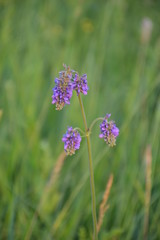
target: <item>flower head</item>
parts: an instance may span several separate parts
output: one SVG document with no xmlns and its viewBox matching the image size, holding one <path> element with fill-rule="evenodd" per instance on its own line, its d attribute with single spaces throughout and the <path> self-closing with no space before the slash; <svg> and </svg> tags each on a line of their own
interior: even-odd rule
<svg viewBox="0 0 160 240">
<path fill-rule="evenodd" d="M 64 106 L 66 104 L 70 104 L 70 99 L 72 96 L 73 87 L 72 84 L 71 79 L 72 81 L 72 69 L 71 71 L 69 66 L 68 68 L 65 64 L 64 66 L 64 70 L 60 72 L 59 73 L 59 78 L 56 78 L 55 81 L 56 86 L 53 88 L 52 103 L 52 104 L 56 104 L 56 110 L 61 110 Z"/>
<path fill-rule="evenodd" d="M 112 146 L 116 145 L 116 138 L 119 134 L 119 130 L 116 126 L 115 122 L 111 120 L 112 121 L 108 121 L 108 118 L 110 118 L 111 114 L 106 114 L 106 115 L 103 121 L 100 125 L 101 134 L 99 136 L 100 138 L 104 138 L 105 141 L 109 146 L 114 147 Z"/>
<path fill-rule="evenodd" d="M 73 81 L 73 89 L 76 90 L 78 96 L 80 93 L 80 92 L 84 94 L 85 95 L 87 95 L 87 92 L 89 88 L 88 89 L 87 80 L 87 76 L 88 75 L 84 74 L 81 76 L 78 75 L 78 73 L 76 73 Z"/>
<path fill-rule="evenodd" d="M 64 134 L 62 140 L 64 143 L 64 149 L 68 156 L 69 155 L 73 155 L 75 152 L 75 150 L 79 149 L 81 140 L 81 137 L 78 131 L 73 129 L 72 127 L 68 127 L 66 134 Z"/>
</svg>

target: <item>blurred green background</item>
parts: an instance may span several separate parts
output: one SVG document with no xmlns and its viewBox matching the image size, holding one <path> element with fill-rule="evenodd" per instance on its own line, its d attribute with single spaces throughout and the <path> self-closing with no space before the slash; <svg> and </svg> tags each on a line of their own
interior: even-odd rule
<svg viewBox="0 0 160 240">
<path fill-rule="evenodd" d="M 144 225 L 147 210 L 145 206 L 146 198 L 146 150 L 149 145 L 151 149 L 151 174 L 152 183 L 151 198 L 149 202 L 150 210 L 148 219 L 149 223 L 147 233 L 148 239 L 160 240 L 160 90 L 160 2 L 155 0 L 118 0 L 80 1 L 68 0 L 64 1 L 52 0 L 43 1 L 33 0 L 20 1 L 0 0 L 0 239 L 53 239 L 57 240 L 72 239 L 84 240 L 92 237 L 92 223 L 91 200 L 86 143 L 84 138 L 79 151 L 75 155 L 64 160 L 63 151 L 62 135 L 66 132 L 67 126 L 79 127 L 83 128 L 83 124 L 78 101 L 76 94 L 72 97 L 70 105 L 65 107 L 62 111 L 56 111 L 55 106 L 51 104 L 52 89 L 54 85 L 54 79 L 62 68 L 64 62 L 82 74 L 87 72 L 89 89 L 88 95 L 83 97 L 88 124 L 97 117 L 110 113 L 120 130 L 116 148 L 109 148 L 104 141 L 98 138 L 99 132 L 98 123 L 94 129 L 91 137 L 94 163 L 97 206 L 97 215 L 110 174 L 115 175 L 108 202 L 110 206 L 105 215 L 99 235 L 100 239 L 126 240 L 135 239 L 143 239 Z"/>
</svg>

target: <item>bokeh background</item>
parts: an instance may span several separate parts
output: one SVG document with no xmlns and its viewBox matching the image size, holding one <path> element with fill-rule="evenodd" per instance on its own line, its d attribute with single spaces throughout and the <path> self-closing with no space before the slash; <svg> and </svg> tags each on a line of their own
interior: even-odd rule
<svg viewBox="0 0 160 240">
<path fill-rule="evenodd" d="M 88 95 L 83 98 L 88 124 L 97 117 L 103 117 L 107 113 L 111 113 L 120 131 L 116 147 L 110 149 L 102 139 L 98 139 L 99 131 L 98 123 L 94 128 L 91 139 L 92 143 L 97 203 L 97 216 L 110 173 L 114 176 L 113 183 L 108 201 L 109 207 L 104 217 L 103 222 L 99 235 L 100 239 L 126 240 L 143 239 L 144 223 L 148 219 L 147 235 L 148 239 L 156 240 L 160 239 L 160 73 L 160 2 L 155 0 L 98 0 L 79 1 L 71 0 L 62 1 L 54 0 L 28 0 L 24 1 L 0 0 L 0 239 L 53 239 L 57 240 L 72 239 L 84 240 L 92 238 L 92 223 L 91 200 L 87 150 L 84 138 L 80 150 L 73 156 L 64 159 L 62 137 L 68 126 L 79 127 L 83 128 L 83 124 L 77 96 L 73 95 L 70 105 L 65 107 L 62 111 L 56 111 L 51 102 L 53 84 L 64 62 L 82 74 L 87 72 L 89 89 Z"/>
</svg>

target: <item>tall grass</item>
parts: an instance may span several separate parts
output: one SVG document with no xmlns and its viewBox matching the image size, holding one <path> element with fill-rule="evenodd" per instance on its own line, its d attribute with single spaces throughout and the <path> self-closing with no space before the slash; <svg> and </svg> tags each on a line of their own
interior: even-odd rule
<svg viewBox="0 0 160 240">
<path fill-rule="evenodd" d="M 0 122 L 0 239 L 24 239 L 29 229 L 49 177 L 59 155 L 64 147 L 61 138 L 68 124 L 83 127 L 76 94 L 71 101 L 72 107 L 65 108 L 62 112 L 55 112 L 51 103 L 52 88 L 57 73 L 65 63 L 76 69 L 81 73 L 87 73 L 89 89 L 88 98 L 83 98 L 89 125 L 96 116 L 104 116 L 107 112 L 111 113 L 121 131 L 115 149 L 110 149 L 98 138 L 99 130 L 98 125 L 93 132 L 92 139 L 97 205 L 97 213 L 105 190 L 106 180 L 112 171 L 114 178 L 114 183 L 110 194 L 109 209 L 104 217 L 102 226 L 99 234 L 101 240 L 112 239 L 143 239 L 144 221 L 146 211 L 145 194 L 145 165 L 143 160 L 146 147 L 150 145 L 152 152 L 152 187 L 149 210 L 147 235 L 149 239 L 155 240 L 160 239 L 160 179 L 159 175 L 160 169 L 160 65 L 160 19 L 159 15 L 160 5 L 158 1 L 130 1 L 124 0 L 90 1 L 46 1 L 30 0 L 22 1 L 0 0 L 0 107 L 3 111 Z M 36 220 L 32 234 L 31 239 L 91 239 L 92 235 L 91 209 L 90 200 L 88 164 L 85 143 L 80 150 L 74 157 L 67 157 L 49 196 Z M 147 17 L 151 20 L 153 26 L 149 39 L 144 43 L 142 36 L 142 21 Z"/>
</svg>

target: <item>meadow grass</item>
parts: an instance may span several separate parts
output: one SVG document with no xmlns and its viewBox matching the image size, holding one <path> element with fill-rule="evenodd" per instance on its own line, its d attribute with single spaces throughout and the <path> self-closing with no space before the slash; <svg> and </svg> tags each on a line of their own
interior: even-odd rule
<svg viewBox="0 0 160 240">
<path fill-rule="evenodd" d="M 70 239 L 86 240 L 92 238 L 92 217 L 88 162 L 86 145 L 84 140 L 79 151 L 73 156 L 65 159 L 56 178 L 45 197 L 45 201 L 38 207 L 42 200 L 47 185 L 50 181 L 60 155 L 63 150 L 62 136 L 66 131 L 67 126 L 79 127 L 83 128 L 83 123 L 76 94 L 74 94 L 70 105 L 65 107 L 63 111 L 57 112 L 51 102 L 52 89 L 54 85 L 54 79 L 62 68 L 63 62 L 82 73 L 87 73 L 89 89 L 88 95 L 83 97 L 84 105 L 89 125 L 98 116 L 104 117 L 107 112 L 111 114 L 120 130 L 116 148 L 109 148 L 98 136 L 100 131 L 97 123 L 91 135 L 97 204 L 97 215 L 109 176 L 113 172 L 114 180 L 107 203 L 110 207 L 104 216 L 98 238 L 104 240 L 115 239 L 132 240 L 143 239 L 146 210 L 146 178 L 145 155 L 147 147 L 150 146 L 152 159 L 150 204 L 149 208 L 147 237 L 151 240 L 156 240 L 160 239 L 160 148 L 160 19 L 159 15 L 160 3 L 152 0 L 134 1 L 121 0 L 79 1 L 70 0 L 64 1 L 46 1 L 30 0 L 22 1 L 0 0 L 0 239 L 54 239 L 59 240 Z M 152 30 L 146 39 L 142 28 L 142 21 L 147 17 L 152 23 Z M 33 218 L 36 213 L 36 216 L 31 234 L 29 234 Z"/>
</svg>

